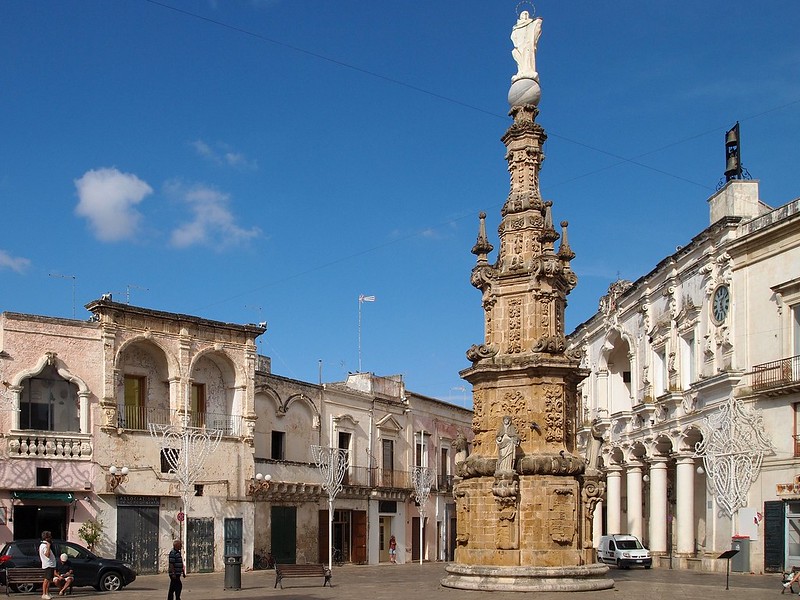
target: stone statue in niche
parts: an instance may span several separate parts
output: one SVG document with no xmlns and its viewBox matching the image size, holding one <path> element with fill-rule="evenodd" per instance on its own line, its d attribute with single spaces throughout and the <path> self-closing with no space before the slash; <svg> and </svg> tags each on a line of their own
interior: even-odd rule
<svg viewBox="0 0 800 600">
<path fill-rule="evenodd" d="M 454 440 L 453 445 L 456 451 L 455 456 L 455 463 L 457 464 L 462 462 L 467 459 L 468 449 L 468 443 L 465 436 L 464 436 L 463 432 L 459 432 Z"/>
<path fill-rule="evenodd" d="M 538 73 L 536 69 L 536 60 L 535 56 L 538 40 L 541 34 L 542 18 L 532 19 L 527 11 L 522 11 L 512 30 L 511 39 L 514 44 L 512 55 L 518 66 L 518 72 L 512 79 L 512 83 L 520 79 L 532 79 L 538 81 Z"/>
<path fill-rule="evenodd" d="M 514 472 L 514 461 L 516 450 L 520 443 L 520 438 L 514 425 L 513 424 L 509 415 L 505 415 L 501 425 L 496 434 L 496 441 L 498 449 L 498 458 L 495 471 L 495 475 Z"/>
<path fill-rule="evenodd" d="M 586 473 L 592 475 L 599 474 L 599 460 L 600 450 L 603 440 L 602 432 L 600 428 L 600 420 L 596 418 L 592 421 L 590 431 L 591 437 L 589 440 L 587 450 L 587 458 Z"/>
</svg>

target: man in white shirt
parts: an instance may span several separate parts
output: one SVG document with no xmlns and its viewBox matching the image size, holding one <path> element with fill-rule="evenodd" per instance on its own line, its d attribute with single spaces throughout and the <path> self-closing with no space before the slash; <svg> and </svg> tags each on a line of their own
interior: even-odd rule
<svg viewBox="0 0 800 600">
<path fill-rule="evenodd" d="M 42 587 L 42 600 L 52 600 L 49 591 L 49 587 L 54 575 L 54 571 L 56 564 L 55 554 L 51 546 L 52 535 L 50 531 L 42 531 L 42 540 L 39 547 L 39 555 L 41 562 L 41 566 L 44 571 L 44 577 Z"/>
</svg>

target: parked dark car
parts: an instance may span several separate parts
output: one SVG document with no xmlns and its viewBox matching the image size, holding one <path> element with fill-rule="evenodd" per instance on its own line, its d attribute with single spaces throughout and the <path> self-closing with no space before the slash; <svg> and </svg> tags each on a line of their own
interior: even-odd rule
<svg viewBox="0 0 800 600">
<path fill-rule="evenodd" d="M 136 574 L 130 565 L 118 560 L 99 557 L 81 545 L 61 540 L 52 540 L 52 548 L 57 558 L 63 553 L 67 554 L 74 567 L 74 586 L 92 586 L 101 591 L 118 591 L 135 580 Z M 41 567 L 38 551 L 40 540 L 30 539 L 28 540 L 16 540 L 5 544 L 0 554 L 0 583 L 5 584 L 5 569 L 15 567 Z M 32 584 L 19 584 L 16 591 L 26 592 L 32 591 L 40 586 Z"/>
</svg>

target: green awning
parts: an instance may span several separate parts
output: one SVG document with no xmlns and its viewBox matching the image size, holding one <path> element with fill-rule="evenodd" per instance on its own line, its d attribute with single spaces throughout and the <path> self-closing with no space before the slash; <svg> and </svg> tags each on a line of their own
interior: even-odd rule
<svg viewBox="0 0 800 600">
<path fill-rule="evenodd" d="M 74 496 L 72 492 L 30 491 L 12 491 L 12 498 L 20 500 L 34 500 L 56 502 L 71 504 L 74 500 Z"/>
</svg>

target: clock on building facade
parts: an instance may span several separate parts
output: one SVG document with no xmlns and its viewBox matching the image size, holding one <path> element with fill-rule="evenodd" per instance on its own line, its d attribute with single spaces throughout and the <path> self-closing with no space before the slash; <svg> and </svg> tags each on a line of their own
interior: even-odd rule
<svg viewBox="0 0 800 600">
<path fill-rule="evenodd" d="M 719 324 L 725 320 L 728 314 L 730 306 L 730 290 L 726 285 L 722 285 L 717 287 L 713 295 L 712 302 L 712 316 L 714 321 Z"/>
</svg>

